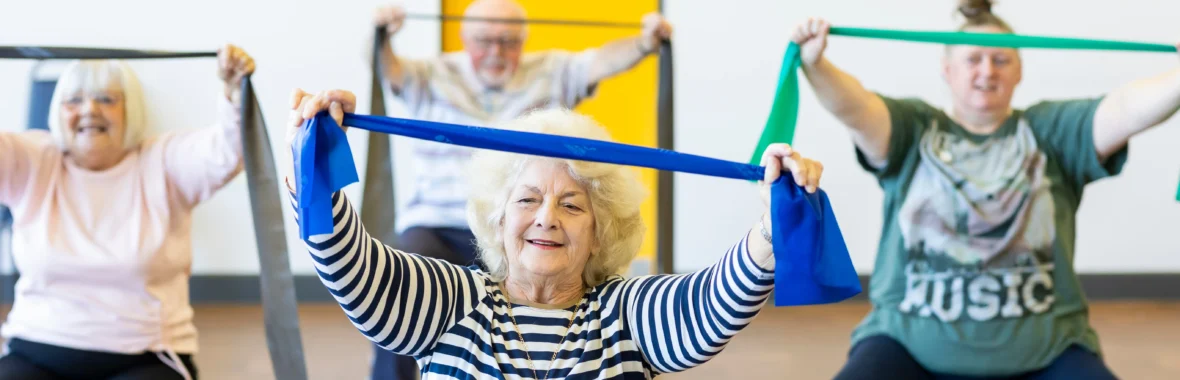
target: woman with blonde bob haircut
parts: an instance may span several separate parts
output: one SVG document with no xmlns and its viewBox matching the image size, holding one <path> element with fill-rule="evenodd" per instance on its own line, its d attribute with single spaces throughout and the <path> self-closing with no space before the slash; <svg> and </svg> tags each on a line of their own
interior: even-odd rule
<svg viewBox="0 0 1180 380">
<path fill-rule="evenodd" d="M 15 288 L 15 301 L 0 331 L 6 341 L 0 363 L 0 380 L 100 378 L 105 379 L 195 379 L 198 375 L 192 358 L 197 350 L 197 333 L 189 300 L 192 253 L 192 211 L 242 171 L 241 120 L 238 106 L 241 79 L 255 70 L 252 58 L 240 49 L 229 44 L 218 51 L 218 76 L 225 92 L 217 92 L 219 110 L 213 127 L 163 133 L 148 137 L 147 103 L 135 73 L 125 62 L 114 60 L 87 60 L 70 62 L 60 77 L 52 97 L 48 122 L 51 130 L 0 134 L 0 202 L 11 207 L 14 218 L 13 258 L 20 275 Z"/>
<path fill-rule="evenodd" d="M 674 275 L 652 275 L 626 279 L 616 274 L 637 254 L 645 230 L 639 211 L 646 194 L 632 169 L 615 165 L 484 151 L 472 158 L 469 174 L 472 191 L 467 214 L 486 268 L 466 267 L 390 248 L 368 234 L 344 194 L 322 194 L 333 203 L 334 232 L 312 236 L 305 241 L 322 280 L 357 328 L 368 338 L 387 350 L 416 357 L 424 379 L 507 378 L 650 378 L 662 373 L 683 371 L 710 360 L 757 315 L 773 287 L 775 263 L 771 245 L 768 184 L 777 179 L 784 168 L 790 170 L 796 183 L 815 192 L 823 167 L 781 144 L 769 147 L 763 157 L 766 170 L 762 186 L 763 216 L 712 266 L 693 273 Z M 608 133 L 590 118 L 563 109 L 537 111 L 495 127 L 608 141 Z M 288 140 L 296 148 L 294 137 L 306 120 L 325 110 L 340 124 L 344 113 L 355 111 L 355 94 L 339 90 L 312 95 L 296 90 Z"/>
<path fill-rule="evenodd" d="M 137 76 L 127 63 L 117 60 L 82 60 L 73 62 L 65 69 L 58 81 L 55 89 L 62 89 L 53 93 L 50 104 L 47 122 L 53 142 L 63 151 L 69 151 L 75 135 L 67 132 L 68 126 L 63 126 L 61 118 L 64 109 L 76 108 L 83 100 L 80 93 L 101 89 L 122 90 L 123 113 L 122 150 L 127 151 L 140 144 L 146 136 L 145 115 L 143 93 Z M 118 101 L 117 95 L 96 98 L 99 105 L 109 105 Z"/>
</svg>

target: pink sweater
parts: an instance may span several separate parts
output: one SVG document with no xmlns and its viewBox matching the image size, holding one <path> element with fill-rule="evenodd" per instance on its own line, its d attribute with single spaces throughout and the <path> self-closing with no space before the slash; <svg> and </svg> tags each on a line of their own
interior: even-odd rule
<svg viewBox="0 0 1180 380">
<path fill-rule="evenodd" d="M 0 335 L 79 349 L 123 353 L 161 352 L 196 353 L 197 338 L 188 288 L 192 260 L 191 210 L 236 176 L 243 169 L 239 115 L 231 103 L 222 96 L 215 127 L 165 134 L 147 141 L 113 168 L 99 172 L 79 168 L 68 161 L 46 132 L 0 133 L 0 202 L 9 205 L 15 218 L 13 251 L 20 277 L 15 290 L 15 304 L 1 330 Z"/>
</svg>

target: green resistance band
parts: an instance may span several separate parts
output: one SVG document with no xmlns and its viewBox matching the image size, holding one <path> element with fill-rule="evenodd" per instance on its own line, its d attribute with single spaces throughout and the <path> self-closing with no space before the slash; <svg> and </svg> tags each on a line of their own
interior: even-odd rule
<svg viewBox="0 0 1180 380">
<path fill-rule="evenodd" d="M 947 44 L 998 47 L 1056 49 L 1161 52 L 1177 53 L 1176 47 L 1171 45 L 1103 40 L 989 33 L 913 31 L 835 27 L 831 27 L 829 35 Z M 786 50 L 772 107 L 757 146 L 750 160 L 750 164 L 759 165 L 764 150 L 771 143 L 792 143 L 796 127 L 799 97 L 797 72 L 801 62 L 799 46 L 791 41 Z M 1177 200 L 1180 201 L 1180 187 L 1177 191 Z"/>
</svg>

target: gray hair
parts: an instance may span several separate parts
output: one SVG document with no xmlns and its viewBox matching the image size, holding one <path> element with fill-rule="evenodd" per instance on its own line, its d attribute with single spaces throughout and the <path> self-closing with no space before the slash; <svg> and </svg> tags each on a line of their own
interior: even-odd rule
<svg viewBox="0 0 1180 380">
<path fill-rule="evenodd" d="M 504 247 L 503 224 L 509 193 L 519 175 L 528 164 L 537 160 L 553 160 L 563 164 L 573 178 L 587 190 L 592 207 L 594 219 L 594 234 L 599 248 L 599 252 L 592 252 L 583 272 L 583 282 L 589 286 L 596 286 L 612 275 L 618 274 L 637 256 L 646 228 L 641 217 L 640 208 L 648 193 L 636 176 L 635 170 L 624 166 L 592 162 L 541 157 L 497 151 L 482 150 L 476 152 L 471 159 L 469 178 L 471 193 L 467 206 L 467 220 L 476 238 L 481 260 L 494 281 L 502 281 L 508 277 L 508 262 Z M 504 129 L 609 141 L 609 133 L 591 118 L 565 109 L 549 109 L 534 112 L 497 126 Z"/>
<path fill-rule="evenodd" d="M 90 93 L 105 90 L 113 85 L 121 89 L 124 107 L 124 149 L 131 149 L 137 146 L 144 140 L 146 132 L 145 111 L 141 86 L 131 67 L 121 60 L 77 60 L 69 63 L 59 78 L 51 100 L 47 122 L 54 142 L 63 150 L 67 149 L 66 126 L 61 125 L 61 103 L 71 96 L 81 93 Z"/>
</svg>

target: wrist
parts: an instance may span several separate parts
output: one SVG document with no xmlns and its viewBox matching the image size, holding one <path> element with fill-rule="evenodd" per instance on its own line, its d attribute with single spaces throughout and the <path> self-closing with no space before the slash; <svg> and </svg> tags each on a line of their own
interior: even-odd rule
<svg viewBox="0 0 1180 380">
<path fill-rule="evenodd" d="M 801 68 L 805 70 L 812 71 L 816 69 L 821 63 L 824 59 L 822 55 L 818 57 L 816 57 L 813 61 L 809 61 L 805 59 L 802 59 L 800 64 Z"/>
<path fill-rule="evenodd" d="M 385 37 L 388 38 L 392 38 L 400 30 L 400 26 L 395 27 L 393 24 L 381 24 L 377 26 L 383 30 Z"/>
<path fill-rule="evenodd" d="M 654 49 L 654 44 L 651 43 L 651 39 L 646 36 L 642 36 L 636 40 L 637 48 L 641 56 L 645 56 L 651 54 Z"/>
<path fill-rule="evenodd" d="M 820 56 L 810 63 L 805 60 L 801 63 L 802 69 L 806 72 L 829 72 L 832 67 L 830 62 L 826 58 L 822 53 Z"/>
<path fill-rule="evenodd" d="M 764 215 L 759 222 L 759 234 L 763 239 L 769 243 L 773 243 L 773 235 L 771 232 L 771 224 L 766 215 Z"/>
<path fill-rule="evenodd" d="M 225 99 L 235 106 L 235 107 L 240 105 L 241 93 L 240 89 L 232 88 L 232 86 L 227 86 L 225 93 Z"/>
<path fill-rule="evenodd" d="M 285 174 L 283 180 L 284 184 L 286 185 L 286 189 L 291 193 L 296 193 L 296 189 L 295 188 L 292 184 L 290 179 L 292 175 L 290 174 Z"/>
</svg>

